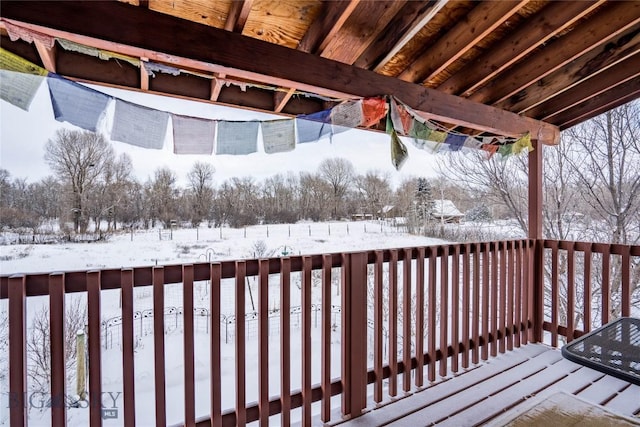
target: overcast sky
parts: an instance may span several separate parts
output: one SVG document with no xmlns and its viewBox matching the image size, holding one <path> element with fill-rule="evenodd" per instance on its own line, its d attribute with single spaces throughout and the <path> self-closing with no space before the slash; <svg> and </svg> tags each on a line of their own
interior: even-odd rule
<svg viewBox="0 0 640 427">
<path fill-rule="evenodd" d="M 390 151 L 390 137 L 383 133 L 355 129 L 334 136 L 332 142 L 325 138 L 317 143 L 308 143 L 297 145 L 295 150 L 287 153 L 265 154 L 259 139 L 258 152 L 248 155 L 174 155 L 172 137 L 169 131 L 163 150 L 144 149 L 115 141 L 111 141 L 116 153 L 127 152 L 131 156 L 136 177 L 142 182 L 146 181 L 158 167 L 168 166 L 176 172 L 180 185 L 185 183 L 187 173 L 196 160 L 212 163 L 216 171 L 214 178 L 217 183 L 234 176 L 251 176 L 259 180 L 280 173 L 306 171 L 314 172 L 323 158 L 342 157 L 352 162 L 358 173 L 364 173 L 373 169 L 389 173 L 395 186 L 406 176 L 435 177 L 436 156 L 417 149 L 407 142 L 409 157 L 399 173 L 391 164 Z M 80 129 L 68 123 L 55 121 L 47 85 L 43 82 L 27 113 L 22 110 L 0 99 L 0 166 L 10 172 L 12 178 L 26 178 L 30 183 L 52 174 L 44 159 L 44 144 L 59 128 Z M 100 91 L 138 104 L 173 113 L 212 119 L 243 120 L 268 120 L 278 116 L 161 96 L 96 86 L 90 86 Z M 103 132 L 109 137 L 113 115 L 113 103 L 103 124 Z"/>
</svg>

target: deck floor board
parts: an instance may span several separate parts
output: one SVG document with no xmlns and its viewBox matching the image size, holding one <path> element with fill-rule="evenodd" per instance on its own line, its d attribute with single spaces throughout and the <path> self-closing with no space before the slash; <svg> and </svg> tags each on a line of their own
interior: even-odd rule
<svg viewBox="0 0 640 427">
<path fill-rule="evenodd" d="M 640 418 L 636 416 L 640 411 L 640 387 L 564 359 L 559 350 L 542 344 L 530 344 L 508 352 L 452 377 L 445 378 L 398 400 L 378 406 L 361 416 L 338 424 L 342 427 L 377 426 L 425 426 L 430 425 L 449 426 L 499 425 L 509 416 L 523 412 L 531 407 L 531 403 L 561 392 L 571 394 L 594 405 L 601 405 L 606 409 L 627 417 L 634 417 L 640 425 Z"/>
</svg>

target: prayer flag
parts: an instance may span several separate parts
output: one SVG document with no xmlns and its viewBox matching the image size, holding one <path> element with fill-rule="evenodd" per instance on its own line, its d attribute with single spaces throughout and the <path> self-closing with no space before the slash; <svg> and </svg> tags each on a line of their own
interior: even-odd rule
<svg viewBox="0 0 640 427">
<path fill-rule="evenodd" d="M 226 121 L 220 121 L 218 125 L 218 129 L 216 149 L 216 154 L 244 155 L 253 153 L 257 151 L 257 143 L 258 131 L 261 124 L 257 121 L 238 122 Z"/>
<path fill-rule="evenodd" d="M 498 151 L 503 157 L 504 159 L 512 154 L 513 145 L 515 144 L 509 143 L 501 146 Z"/>
<path fill-rule="evenodd" d="M 0 98 L 23 110 L 28 111 L 32 101 L 40 86 L 44 77 L 39 75 L 34 75 L 1 69 L 0 72 Z"/>
<path fill-rule="evenodd" d="M 47 70 L 5 49 L 0 47 L 0 68 L 4 70 L 13 71 L 21 73 L 43 76 L 47 76 L 48 72 Z"/>
<path fill-rule="evenodd" d="M 44 34 L 22 27 L 18 26 L 6 21 L 3 21 L 8 34 L 11 41 L 15 41 L 21 39 L 29 43 L 33 43 L 34 41 L 38 41 L 44 45 L 48 49 L 53 49 L 55 42 L 55 38 L 51 36 Z"/>
<path fill-rule="evenodd" d="M 529 131 L 517 140 L 515 142 L 512 149 L 513 154 L 518 155 L 524 150 L 530 153 L 534 149 L 531 142 L 531 137 Z"/>
<path fill-rule="evenodd" d="M 448 135 L 447 132 L 439 131 L 435 130 L 431 130 L 431 132 L 429 135 L 429 140 L 439 143 L 441 143 L 445 141 Z"/>
<path fill-rule="evenodd" d="M 123 142 L 140 147 L 154 149 L 162 149 L 166 135 L 166 131 L 169 114 L 163 111 L 141 106 L 128 102 L 116 98 L 116 103 L 114 117 L 114 122 L 112 130 L 111 139 Z"/>
<path fill-rule="evenodd" d="M 70 80 L 65 79 L 55 73 L 50 73 L 47 81 L 51 100 L 55 118 L 58 121 L 66 121 L 83 129 L 96 132 L 99 121 L 103 116 L 111 97 L 105 94 Z"/>
<path fill-rule="evenodd" d="M 193 154 L 212 155 L 215 137 L 216 120 L 214 120 L 190 117 L 173 114 L 172 117 L 173 130 L 174 150 L 174 154 Z"/>
<path fill-rule="evenodd" d="M 482 150 L 487 152 L 488 154 L 487 160 L 488 159 L 489 159 L 497 152 L 500 147 L 501 146 L 490 144 L 483 144 L 481 147 Z"/>
<path fill-rule="evenodd" d="M 396 102 L 395 98 L 391 98 L 390 103 L 391 119 L 393 124 L 393 128 L 400 134 L 405 135 L 409 134 L 412 124 L 413 118 L 404 106 Z"/>
<path fill-rule="evenodd" d="M 330 123 L 331 121 L 331 110 L 330 109 L 307 115 L 300 115 L 296 117 L 297 139 L 297 143 L 316 142 L 326 135 L 330 135 L 332 131 Z"/>
<path fill-rule="evenodd" d="M 446 144 L 448 144 L 448 147 L 450 151 L 458 151 L 462 148 L 467 137 L 466 135 L 456 134 L 450 133 L 446 138 L 444 142 Z"/>
<path fill-rule="evenodd" d="M 351 128 L 355 128 L 361 125 L 364 120 L 362 105 L 362 100 L 356 101 L 348 101 L 340 104 L 331 109 L 331 123 L 336 126 Z"/>
<path fill-rule="evenodd" d="M 391 132 L 391 155 L 392 163 L 396 170 L 400 170 L 403 165 L 408 157 L 407 149 L 395 131 Z"/>
<path fill-rule="evenodd" d="M 387 112 L 387 101 L 383 98 L 365 98 L 362 102 L 363 121 L 362 125 L 366 127 L 370 127 L 378 123 L 382 119 L 386 116 Z"/>
<path fill-rule="evenodd" d="M 295 123 L 293 119 L 285 119 L 283 120 L 279 120 L 265 121 L 261 123 L 262 129 L 262 134 L 264 149 L 265 153 L 269 154 L 292 151 L 295 147 Z"/>
</svg>

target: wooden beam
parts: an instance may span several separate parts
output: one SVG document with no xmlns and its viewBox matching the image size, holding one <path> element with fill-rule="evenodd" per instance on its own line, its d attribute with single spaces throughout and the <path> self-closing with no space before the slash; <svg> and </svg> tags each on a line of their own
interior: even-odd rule
<svg viewBox="0 0 640 427">
<path fill-rule="evenodd" d="M 573 107 L 570 115 L 567 110 L 550 118 L 562 129 L 566 129 L 603 113 L 640 97 L 640 77 L 635 77 L 617 86 L 578 105 Z"/>
<path fill-rule="evenodd" d="M 229 13 L 226 20 L 224 29 L 231 32 L 242 33 L 245 26 L 253 4 L 253 0 L 232 0 L 231 3 Z"/>
<path fill-rule="evenodd" d="M 274 94 L 274 113 L 278 113 L 282 112 L 284 108 L 293 95 L 297 89 L 291 88 L 286 91 L 276 91 Z"/>
<path fill-rule="evenodd" d="M 626 32 L 640 22 L 640 2 L 608 2 L 607 7 L 601 10 L 589 25 L 580 25 L 558 40 L 546 46 L 526 60 L 514 65 L 510 70 L 510 74 L 518 77 L 510 79 L 498 79 L 472 94 L 469 99 L 484 103 L 500 102 L 564 66 L 582 55 L 607 43 L 612 39 Z"/>
<path fill-rule="evenodd" d="M 141 58 L 140 65 L 140 89 L 143 91 L 148 91 L 149 89 L 149 75 L 146 69 L 146 61 Z"/>
<path fill-rule="evenodd" d="M 455 27 L 417 58 L 399 75 L 400 79 L 411 82 L 420 82 L 427 81 L 444 70 L 473 47 L 481 40 L 506 21 L 526 4 L 529 0 L 514 1 L 507 0 L 498 2 L 478 2 L 464 21 L 460 21 Z"/>
<path fill-rule="evenodd" d="M 425 2 L 409 1 L 403 8 L 381 33 L 377 40 L 369 45 L 369 46 L 354 64 L 361 68 L 372 69 L 377 72 L 388 62 L 447 4 L 448 0 L 430 0 Z"/>
<path fill-rule="evenodd" d="M 224 79 L 227 75 L 220 73 L 215 73 L 211 83 L 211 89 L 210 100 L 214 102 L 218 100 L 222 87 L 224 84 Z"/>
<path fill-rule="evenodd" d="M 362 53 L 375 39 L 403 6 L 405 2 L 404 0 L 378 0 L 376 1 L 362 2 L 351 14 L 341 30 L 337 32 L 333 38 L 328 42 L 320 54 L 322 57 L 342 62 L 348 64 L 353 64 Z"/>
<path fill-rule="evenodd" d="M 298 45 L 298 50 L 309 53 L 320 54 L 341 28 L 360 2 L 360 0 L 339 0 L 337 1 L 327 1 L 323 2 L 323 10 L 320 17 L 313 22 Z"/>
<path fill-rule="evenodd" d="M 584 81 L 593 79 L 608 72 L 610 68 L 632 56 L 640 54 L 640 27 L 629 33 L 623 34 L 616 39 L 597 49 L 592 50 L 561 69 L 554 72 L 535 84 L 528 87 L 501 102 L 494 104 L 497 108 L 502 108 L 519 113 L 524 113 L 539 104 L 553 98 L 563 91 Z"/>
<path fill-rule="evenodd" d="M 552 2 L 510 34 L 496 44 L 492 45 L 489 50 L 442 83 L 437 88 L 443 92 L 468 96 L 481 86 L 549 40 L 603 4 L 604 0 L 596 1 L 558 2 Z"/>
<path fill-rule="evenodd" d="M 597 78 L 585 80 L 556 96 L 526 111 L 527 116 L 545 120 L 549 119 L 553 120 L 553 117 L 574 106 L 582 103 L 634 78 L 640 77 L 640 54 L 636 54 L 630 58 L 619 63 L 605 72 L 597 75 Z"/>
<path fill-rule="evenodd" d="M 3 19 L 12 19 L 14 23 L 57 37 L 67 38 L 88 45 L 195 69 L 221 73 L 276 86 L 291 87 L 329 97 L 367 97 L 393 94 L 426 117 L 488 132 L 516 136 L 528 131 L 536 135 L 543 131 L 543 143 L 556 144 L 559 140 L 559 130 L 552 125 L 394 78 L 234 33 L 118 2 L 14 1 L 3 1 L 2 7 Z"/>
<path fill-rule="evenodd" d="M 34 39 L 34 43 L 43 64 L 46 69 L 51 72 L 56 73 L 56 45 L 54 44 L 52 48 L 46 47 L 39 39 Z"/>
</svg>

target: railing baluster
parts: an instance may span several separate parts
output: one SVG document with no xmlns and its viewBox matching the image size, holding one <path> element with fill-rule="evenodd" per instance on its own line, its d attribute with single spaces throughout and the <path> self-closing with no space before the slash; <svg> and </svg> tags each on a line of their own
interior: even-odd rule
<svg viewBox="0 0 640 427">
<path fill-rule="evenodd" d="M 332 332 L 331 319 L 331 281 L 332 255 L 324 254 L 322 258 L 322 277 L 321 300 L 321 340 L 322 344 L 321 353 L 321 387 L 322 391 L 321 414 L 321 422 L 329 422 L 331 417 L 331 336 Z"/>
<path fill-rule="evenodd" d="M 511 246 L 507 250 L 508 261 L 506 274 L 508 279 L 507 296 L 506 306 L 507 310 L 507 333 L 506 337 L 507 341 L 507 350 L 513 350 L 514 336 L 514 307 L 515 303 L 514 298 L 514 283 L 515 281 L 514 274 L 518 274 L 515 270 L 515 250 L 516 241 L 511 241 L 507 243 Z"/>
<path fill-rule="evenodd" d="M 403 381 L 403 391 L 409 392 L 411 388 L 411 362 L 412 358 L 411 345 L 411 329 L 412 331 L 411 318 L 411 267 L 412 257 L 410 249 L 405 249 L 402 251 L 403 255 L 403 362 L 404 366 Z"/>
<path fill-rule="evenodd" d="M 424 297 L 425 275 L 424 267 L 425 259 L 425 248 L 421 246 L 418 250 L 418 254 L 416 262 L 416 347 L 416 355 L 417 363 L 415 375 L 415 383 L 416 387 L 422 387 L 424 380 Z M 382 295 L 382 290 L 380 289 L 380 295 Z M 381 366 L 379 371 L 382 371 Z"/>
<path fill-rule="evenodd" d="M 163 267 L 153 267 L 153 308 L 154 314 L 153 318 L 154 340 L 155 381 L 155 405 L 156 427 L 166 426 L 166 402 L 165 379 L 165 354 L 164 335 L 165 331 L 164 322 L 164 271 Z"/>
<path fill-rule="evenodd" d="M 211 413 L 212 427 L 222 427 L 221 402 L 221 321 L 221 309 L 220 305 L 221 295 L 221 263 L 210 264 L 210 329 L 211 333 L 210 340 L 210 362 L 211 366 L 210 385 L 210 395 Z"/>
<path fill-rule="evenodd" d="M 261 426 L 268 426 L 269 422 L 269 349 L 268 325 L 269 319 L 268 298 L 269 276 L 269 259 L 261 259 L 259 263 L 258 300 L 258 357 L 259 409 L 259 421 Z"/>
<path fill-rule="evenodd" d="M 27 421 L 26 400 L 26 370 L 27 368 L 26 359 L 26 276 L 19 275 L 15 275 L 8 278 L 9 320 L 9 361 L 10 367 L 9 371 L 10 393 L 9 399 L 10 417 L 10 426 L 21 426 L 26 425 Z"/>
<path fill-rule="evenodd" d="M 448 280 L 448 270 L 449 248 L 447 245 L 442 247 L 443 252 L 440 261 L 441 265 L 440 274 L 440 348 L 442 355 L 439 366 L 439 374 L 443 377 L 447 375 L 447 370 L 448 360 L 447 356 L 448 338 L 448 307 L 449 303 L 448 292 L 449 285 Z"/>
<path fill-rule="evenodd" d="M 574 247 L 572 243 L 567 250 L 567 296 L 566 300 L 567 316 L 567 342 L 573 341 L 575 328 L 574 321 L 575 290 L 575 278 Z"/>
<path fill-rule="evenodd" d="M 195 372 L 194 361 L 195 359 L 194 342 L 194 270 L 193 265 L 182 265 L 183 294 L 183 326 L 184 364 L 184 398 L 185 426 L 190 427 L 195 425 Z"/>
<path fill-rule="evenodd" d="M 630 247 L 625 245 L 622 249 L 622 259 L 621 266 L 622 270 L 621 281 L 621 294 L 622 292 L 621 300 L 622 306 L 621 311 L 621 315 L 625 317 L 631 316 L 631 297 L 630 274 Z"/>
<path fill-rule="evenodd" d="M 290 258 L 286 257 L 281 260 L 280 287 L 280 304 L 281 308 L 280 327 L 280 367 L 281 389 L 281 404 L 282 408 L 281 417 L 281 425 L 286 426 L 290 424 L 291 395 L 290 390 L 290 329 L 291 325 L 290 318 L 290 280 L 291 262 Z"/>
<path fill-rule="evenodd" d="M 101 398 L 102 394 L 101 353 L 101 308 L 100 304 L 101 296 L 101 275 L 100 271 L 89 271 L 87 275 L 88 307 L 88 347 L 89 379 L 90 417 L 90 425 L 93 427 L 98 427 L 102 425 L 102 405 Z"/>
<path fill-rule="evenodd" d="M 557 348 L 558 338 L 558 298 L 559 294 L 558 277 L 558 241 L 552 243 L 552 250 L 551 255 L 552 259 L 551 282 L 551 322 L 552 326 L 551 337 L 551 345 Z"/>
<path fill-rule="evenodd" d="M 311 402 L 312 398 L 311 393 L 311 298 L 312 287 L 311 272 L 312 261 L 310 256 L 303 256 L 303 263 L 302 300 L 302 373 L 302 397 L 303 401 L 302 412 L 302 425 L 306 427 L 310 427 L 312 415 L 311 412 Z"/>
<path fill-rule="evenodd" d="M 591 303 L 592 299 L 591 292 L 591 266 L 592 260 L 591 245 L 584 252 L 584 274 L 583 278 L 584 284 L 584 291 L 583 289 L 584 297 L 584 303 L 583 314 L 584 322 L 583 329 L 586 334 L 591 330 Z"/>
<path fill-rule="evenodd" d="M 123 269 L 121 272 L 121 284 L 122 288 L 121 292 L 122 304 L 122 346 L 123 368 L 123 387 L 124 409 L 124 426 L 131 427 L 135 426 L 135 387 L 134 356 L 134 328 L 133 319 L 134 315 L 133 304 L 133 269 Z"/>
<path fill-rule="evenodd" d="M 398 310 L 397 303 L 397 270 L 398 254 L 396 250 L 390 250 L 391 257 L 389 263 L 389 353 L 388 355 L 390 371 L 389 384 L 389 396 L 397 396 L 397 314 Z"/>
<path fill-rule="evenodd" d="M 514 341 L 515 348 L 520 348 L 522 333 L 522 317 L 523 297 L 522 288 L 523 266 L 522 259 L 523 247 L 522 249 L 523 241 L 519 240 L 514 247 L 515 263 L 515 287 L 514 312 L 515 318 Z"/>
<path fill-rule="evenodd" d="M 436 299 L 436 269 L 437 247 L 433 246 L 429 248 L 429 269 L 428 292 L 428 351 L 429 355 L 428 370 L 428 380 L 431 382 L 435 381 L 436 363 L 436 318 L 437 314 Z"/>
<path fill-rule="evenodd" d="M 235 316 L 236 320 L 235 341 L 235 358 L 236 370 L 235 374 L 236 390 L 236 426 L 246 426 L 246 344 L 245 327 L 246 323 L 245 308 L 245 293 L 246 263 L 243 261 L 236 261 L 235 302 Z"/>
<path fill-rule="evenodd" d="M 501 247 L 499 251 L 500 262 L 499 273 L 500 276 L 498 302 L 499 314 L 498 325 L 499 329 L 495 339 L 499 341 L 499 353 L 505 353 L 507 321 L 506 320 L 506 293 L 507 265 L 506 261 L 507 255 L 507 241 L 500 243 Z"/>
<path fill-rule="evenodd" d="M 490 243 L 486 242 L 484 245 L 484 250 L 482 254 L 482 273 L 483 278 L 482 283 L 482 325 L 483 339 L 484 341 L 481 354 L 482 360 L 487 360 L 489 355 L 489 297 L 490 285 L 489 280 L 490 274 L 490 265 L 489 260 L 490 252 Z"/>
<path fill-rule="evenodd" d="M 51 417 L 52 425 L 62 426 L 66 424 L 65 380 L 66 376 L 65 371 L 65 333 L 64 329 L 65 307 L 65 278 L 64 273 L 54 273 L 49 276 L 49 303 L 50 325 L 50 345 L 51 367 Z"/>
<path fill-rule="evenodd" d="M 522 255 L 524 267 L 522 283 L 522 296 L 523 300 L 522 307 L 522 321 L 523 327 L 521 335 L 522 344 L 526 345 L 529 341 L 530 336 L 532 336 L 532 332 L 529 327 L 529 323 L 532 311 L 532 290 L 534 266 L 533 252 L 531 248 L 532 240 L 528 239 Z"/>
<path fill-rule="evenodd" d="M 610 320 L 610 245 L 604 245 L 604 249 L 602 255 L 602 275 L 601 298 L 601 325 L 607 324 Z"/>
<path fill-rule="evenodd" d="M 377 404 L 381 402 L 383 393 L 382 389 L 383 387 L 383 336 L 382 332 L 383 326 L 383 261 L 383 252 L 380 250 L 375 250 L 374 280 L 374 369 L 375 373 L 374 400 Z"/>
<path fill-rule="evenodd" d="M 473 299 L 472 322 L 473 343 L 474 343 L 472 358 L 472 362 L 475 364 L 479 363 L 480 355 L 479 342 L 480 344 L 480 323 L 482 316 L 480 310 L 480 249 L 481 244 L 479 243 L 474 244 L 473 265 Z"/>
<path fill-rule="evenodd" d="M 491 252 L 491 269 L 490 300 L 491 314 L 490 318 L 491 324 L 490 336 L 492 339 L 490 345 L 490 355 L 493 357 L 497 356 L 498 344 L 498 312 L 499 314 L 498 305 L 499 284 L 498 280 L 499 266 L 499 242 L 494 242 Z"/>
<path fill-rule="evenodd" d="M 469 325 L 470 311 L 470 269 L 471 245 L 468 243 L 464 245 L 464 253 L 462 259 L 462 330 L 462 337 L 464 346 L 462 356 L 462 368 L 465 369 L 469 367 L 470 343 L 470 329 Z"/>
<path fill-rule="evenodd" d="M 461 245 L 455 244 L 452 258 L 451 297 L 452 300 L 451 305 L 451 342 L 453 349 L 451 364 L 451 370 L 454 374 L 458 372 L 459 346 L 460 339 L 459 324 L 460 309 L 459 308 L 459 268 L 460 246 Z"/>
</svg>

